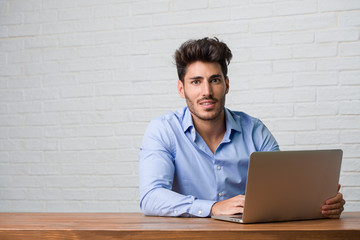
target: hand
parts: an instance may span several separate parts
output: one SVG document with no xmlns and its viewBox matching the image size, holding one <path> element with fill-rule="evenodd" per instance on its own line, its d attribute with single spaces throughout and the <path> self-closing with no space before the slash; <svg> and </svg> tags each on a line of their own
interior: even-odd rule
<svg viewBox="0 0 360 240">
<path fill-rule="evenodd" d="M 328 199 L 322 207 L 322 213 L 325 217 L 338 219 L 339 218 L 344 209 L 345 201 L 342 194 L 338 192 L 337 195 L 335 197 Z M 338 190 L 339 192 L 340 187 L 340 183 L 338 186 Z"/>
<path fill-rule="evenodd" d="M 231 215 L 241 213 L 243 213 L 244 206 L 245 200 L 245 196 L 243 195 L 237 195 L 237 196 L 230 198 L 229 199 L 217 202 L 213 205 L 211 211 L 212 215 Z"/>
</svg>

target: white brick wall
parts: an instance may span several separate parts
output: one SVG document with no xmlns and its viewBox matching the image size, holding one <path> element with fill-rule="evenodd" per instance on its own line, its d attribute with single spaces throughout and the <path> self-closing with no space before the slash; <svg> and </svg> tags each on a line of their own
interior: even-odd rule
<svg viewBox="0 0 360 240">
<path fill-rule="evenodd" d="M 228 43 L 235 56 L 229 67 L 230 86 L 231 90 L 227 98 L 227 106 L 235 110 L 241 110 L 262 119 L 274 134 L 283 150 L 337 148 L 345 150 L 340 182 L 347 203 L 345 211 L 360 211 L 360 0 L 211 0 L 187 1 L 174 0 L 1 0 L 0 5 L 0 211 L 79 212 L 135 212 L 139 211 L 137 155 L 144 130 L 153 117 L 184 106 L 185 102 L 177 95 L 176 85 L 177 75 L 172 57 L 175 50 L 185 39 L 216 36 Z"/>
</svg>

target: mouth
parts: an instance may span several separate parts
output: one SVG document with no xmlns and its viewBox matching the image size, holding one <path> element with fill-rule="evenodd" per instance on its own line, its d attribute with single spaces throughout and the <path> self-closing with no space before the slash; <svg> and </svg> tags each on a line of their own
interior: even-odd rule
<svg viewBox="0 0 360 240">
<path fill-rule="evenodd" d="M 199 103 L 199 104 L 203 109 L 207 110 L 213 108 L 215 106 L 216 102 L 215 100 L 201 100 Z"/>
</svg>

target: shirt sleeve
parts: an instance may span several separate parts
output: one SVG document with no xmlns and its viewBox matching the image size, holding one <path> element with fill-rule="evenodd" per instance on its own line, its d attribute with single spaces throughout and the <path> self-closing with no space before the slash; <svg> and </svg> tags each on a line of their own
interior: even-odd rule
<svg viewBox="0 0 360 240">
<path fill-rule="evenodd" d="M 253 135 L 254 141 L 257 141 L 258 151 L 280 151 L 279 145 L 278 144 L 276 140 L 267 127 L 263 124 L 261 120 L 258 120 L 254 132 L 254 137 Z"/>
<path fill-rule="evenodd" d="M 172 191 L 172 186 L 175 172 L 174 159 L 175 151 L 173 141 L 170 132 L 167 128 L 166 123 L 160 119 L 154 119 L 149 125 L 145 133 L 139 155 L 140 201 L 140 208 L 145 215 L 162 216 L 184 216 L 209 217 L 211 208 L 215 201 L 197 199 L 196 197 L 183 195 L 176 192 Z"/>
</svg>

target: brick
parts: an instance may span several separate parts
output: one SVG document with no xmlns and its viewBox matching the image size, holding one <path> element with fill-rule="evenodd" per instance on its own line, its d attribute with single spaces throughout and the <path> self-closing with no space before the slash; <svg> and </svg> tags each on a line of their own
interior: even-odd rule
<svg viewBox="0 0 360 240">
<path fill-rule="evenodd" d="M 301 30 L 320 29 L 324 29 L 334 27 L 336 27 L 337 23 L 337 18 L 336 14 L 330 13 L 326 13 L 324 14 L 320 14 L 305 16 L 301 16 L 294 18 L 293 23 L 293 30 L 297 30 L 297 31 Z"/>
<path fill-rule="evenodd" d="M 9 133 L 10 138 L 39 138 L 43 137 L 43 129 L 39 127 L 22 127 L 18 128 L 11 128 L 10 131 L 10 135 Z"/>
<path fill-rule="evenodd" d="M 0 196 L 6 196 L 6 199 L 11 200 L 21 200 L 25 199 L 27 195 L 27 191 L 23 189 L 0 189 Z"/>
<path fill-rule="evenodd" d="M 341 43 L 340 46 L 340 56 L 360 56 L 360 43 Z"/>
<path fill-rule="evenodd" d="M 40 88 L 41 86 L 41 78 L 36 76 L 37 77 L 22 77 L 14 78 L 8 81 L 8 88 L 12 89 L 16 89 L 35 88 Z"/>
<path fill-rule="evenodd" d="M 119 201 L 83 201 L 82 204 L 82 209 L 87 212 L 119 212 L 119 205 L 120 205 Z"/>
<path fill-rule="evenodd" d="M 47 187 L 52 187 L 71 188 L 77 188 L 81 187 L 80 180 L 80 178 L 76 176 L 42 176 L 44 184 Z"/>
<path fill-rule="evenodd" d="M 338 22 L 339 26 L 359 26 L 360 24 L 360 11 L 353 11 L 349 12 L 340 12 L 338 16 Z"/>
<path fill-rule="evenodd" d="M 13 26 L 9 25 L 8 28 L 8 35 L 11 37 L 19 37 L 36 35 L 40 35 L 41 31 L 41 26 L 38 24 L 24 24 L 22 25 L 15 25 Z"/>
<path fill-rule="evenodd" d="M 323 57 L 327 57 L 336 56 L 337 54 L 337 44 L 314 44 L 316 45 L 311 45 L 299 47 L 299 46 L 293 48 L 293 57 L 296 58 L 310 58 Z"/>
<path fill-rule="evenodd" d="M 128 16 L 130 13 L 130 6 L 127 4 L 113 4 L 111 5 L 107 5 L 96 7 L 94 10 L 94 17 L 97 18 L 117 17 L 119 17 Z"/>
<path fill-rule="evenodd" d="M 338 75 L 340 75 L 340 83 L 343 85 L 359 85 L 360 73 L 360 72 L 355 71 L 353 72 L 342 72 Z"/>
<path fill-rule="evenodd" d="M 304 14 L 308 14 L 317 12 L 317 1 L 315 0 L 306 0 L 302 1 L 294 1 L 282 2 L 274 4 L 272 6 L 274 10 L 274 15 L 277 16 L 291 15 Z"/>
<path fill-rule="evenodd" d="M 234 36 L 230 39 L 229 43 L 232 47 L 233 48 L 237 48 L 256 47 L 266 47 L 271 46 L 271 39 L 269 36 L 263 35 L 237 35 L 239 36 Z"/>
<path fill-rule="evenodd" d="M 360 67 L 360 57 L 349 57 L 347 58 L 338 58 L 320 59 L 318 60 L 317 69 L 322 70 L 358 70 Z"/>
<path fill-rule="evenodd" d="M 237 19 L 235 20 L 241 19 L 245 19 L 262 18 L 271 17 L 273 14 L 273 7 L 270 5 L 247 5 L 249 6 L 235 7 L 231 8 L 231 19 Z"/>
<path fill-rule="evenodd" d="M 10 159 L 9 153 L 3 152 L 1 153 L 0 154 L 0 164 L 5 163 L 9 163 L 9 159 Z"/>
<path fill-rule="evenodd" d="M 20 164 L 5 164 L 1 163 L 0 166 L 0 174 L 3 175 L 20 175 L 24 173 L 24 166 Z"/>
<path fill-rule="evenodd" d="M 293 82 L 294 80 L 294 86 L 302 87 L 305 86 L 326 86 L 337 85 L 338 83 L 338 75 L 335 73 L 298 73 L 300 74 L 295 74 L 294 77 Z"/>
<path fill-rule="evenodd" d="M 209 2 L 209 6 L 212 7 L 228 7 L 232 6 L 247 5 L 249 2 L 249 0 L 226 0 L 220 1 L 214 0 L 210 0 Z"/>
<path fill-rule="evenodd" d="M 87 150 L 96 149 L 96 140 L 94 139 L 88 139 L 84 138 L 86 139 L 63 139 L 59 140 L 59 146 L 60 150 Z"/>
<path fill-rule="evenodd" d="M 49 100 L 58 99 L 59 97 L 59 89 L 55 88 L 48 88 L 44 89 L 37 89 L 25 90 L 24 92 L 24 96 L 25 100 L 31 100 L 29 101 L 38 100 Z"/>
<path fill-rule="evenodd" d="M 328 101 L 335 100 L 339 101 L 344 100 L 356 100 L 360 99 L 360 86 L 358 87 L 329 87 L 318 89 L 318 92 L 317 97 L 318 101 Z"/>
<path fill-rule="evenodd" d="M 350 101 L 348 102 L 341 102 L 339 108 L 339 110 L 340 114 L 345 115 L 359 115 L 360 113 L 360 101 Z"/>
<path fill-rule="evenodd" d="M 22 102 L 20 103 L 12 103 L 8 105 L 9 107 L 9 113 L 37 113 L 42 111 L 42 104 L 39 102 Z"/>
<path fill-rule="evenodd" d="M 79 127 L 78 129 L 78 133 L 80 137 L 100 137 L 113 136 L 114 134 L 114 127 L 110 126 L 91 126 L 85 127 Z"/>
<path fill-rule="evenodd" d="M 342 166 L 341 168 L 343 172 L 347 172 L 360 171 L 360 161 L 357 159 L 343 159 L 342 162 Z"/>
<path fill-rule="evenodd" d="M 159 26 L 176 25 L 183 24 L 198 23 L 214 21 L 220 21 L 229 20 L 229 10 L 227 9 L 206 9 L 204 10 L 197 10 L 186 12 L 182 12 L 170 14 L 164 14 L 154 15 L 153 18 L 153 22 L 154 26 Z"/>
<path fill-rule="evenodd" d="M 40 0 L 30 0 L 28 1 L 13 1 L 9 3 L 9 11 L 12 12 L 17 12 L 36 11 L 41 10 L 42 6 L 42 1 Z"/>
<path fill-rule="evenodd" d="M 123 83 L 111 84 L 104 84 L 96 86 L 96 90 L 95 88 L 96 94 L 98 96 L 112 96 L 127 95 L 131 95 L 133 91 L 133 88 L 131 83 L 127 82 Z M 146 89 L 149 90 L 149 89 L 150 88 Z"/>
<path fill-rule="evenodd" d="M 295 115 L 298 116 L 327 116 L 336 115 L 338 112 L 338 107 L 336 104 L 330 103 L 300 103 L 295 105 Z"/>
<path fill-rule="evenodd" d="M 272 129 L 276 132 L 276 131 L 280 132 L 281 131 L 295 131 L 293 132 L 300 131 L 312 131 L 316 129 L 316 123 L 315 119 L 294 119 L 288 118 L 290 119 L 279 119 L 274 122 L 273 125 Z"/>
<path fill-rule="evenodd" d="M 308 88 L 310 89 L 287 89 L 275 90 L 274 93 L 274 101 L 277 102 L 304 102 L 313 102 L 316 98 L 316 93 L 314 89 Z"/>
<path fill-rule="evenodd" d="M 329 144 L 337 144 L 339 141 L 339 135 L 337 131 L 333 132 L 325 132 L 327 133 L 313 131 L 315 132 L 300 133 L 296 133 L 296 143 L 300 145 L 310 145 Z"/>
<path fill-rule="evenodd" d="M 68 8 L 72 8 L 76 7 L 76 2 L 69 0 L 64 0 L 60 2 L 55 0 L 48 0 L 45 2 L 43 2 L 43 9 L 55 9 Z"/>
<path fill-rule="evenodd" d="M 37 188 L 44 187 L 44 178 L 41 176 L 15 176 L 17 175 L 13 176 L 13 181 L 11 185 L 13 187 L 19 187 L 23 188 L 30 187 L 30 188 L 35 187 Z"/>
<path fill-rule="evenodd" d="M 268 103 L 273 101 L 273 94 L 271 91 L 263 90 L 260 90 L 256 91 L 250 91 L 242 92 L 239 94 L 233 95 L 231 98 L 231 102 L 240 104 L 239 103 L 243 104 L 248 103 Z"/>
<path fill-rule="evenodd" d="M 56 175 L 61 175 L 60 166 L 56 164 L 45 164 L 41 163 L 43 164 L 30 164 L 26 166 L 26 170 L 25 170 L 27 175 L 41 175 L 39 176 L 46 175 L 51 175 L 49 176 Z"/>
<path fill-rule="evenodd" d="M 0 14 L 0 21 L 1 25 L 13 25 L 22 24 L 23 22 L 22 18 L 22 14 L 18 13 L 14 12 L 16 13 L 11 12 L 13 13 L 4 14 Z"/>
<path fill-rule="evenodd" d="M 148 14 L 161 13 L 168 12 L 169 8 L 169 3 L 166 1 L 158 1 L 146 2 L 147 1 L 143 2 L 134 3 L 131 5 L 132 13 L 135 15 Z"/>
<path fill-rule="evenodd" d="M 16 212 L 44 212 L 45 210 L 45 204 L 43 201 L 35 200 L 13 200 L 12 203 L 11 211 Z"/>
<path fill-rule="evenodd" d="M 22 13 L 24 14 L 24 23 L 30 24 L 47 23 L 51 22 L 55 22 L 59 19 L 57 19 L 58 14 L 56 10 L 41 10 L 43 11 L 26 12 Z"/>
<path fill-rule="evenodd" d="M 317 43 L 330 42 L 352 41 L 357 41 L 355 40 L 359 39 L 359 33 L 358 29 L 354 28 L 352 29 L 332 30 L 321 31 L 317 31 L 315 34 L 315 40 Z"/>
<path fill-rule="evenodd" d="M 58 38 L 51 36 L 32 36 L 34 37 L 24 39 L 24 43 L 25 49 L 40 48 L 44 48 L 57 47 L 58 45 Z"/>
<path fill-rule="evenodd" d="M 46 211 L 49 212 L 78 212 L 81 207 L 81 203 L 78 201 L 48 201 L 46 204 Z"/>
<path fill-rule="evenodd" d="M 27 192 L 28 192 L 28 199 L 31 200 L 58 200 L 63 198 L 62 196 L 62 192 L 64 192 L 60 189 L 47 188 L 43 189 L 33 188 L 29 188 Z"/>
<path fill-rule="evenodd" d="M 292 21 L 287 21 L 283 19 L 267 19 L 265 20 L 260 20 L 253 22 L 250 23 L 250 31 L 254 33 L 260 33 L 279 32 L 284 32 L 291 31 L 293 27 L 293 25 Z"/>
<path fill-rule="evenodd" d="M 340 175 L 340 182 L 341 182 L 343 186 L 354 186 L 359 187 L 360 179 L 360 175 L 355 173 L 344 173 Z"/>
<path fill-rule="evenodd" d="M 89 97 L 94 96 L 94 90 L 93 86 L 89 85 L 79 85 L 77 86 L 61 87 L 60 90 L 60 97 L 63 98 L 74 98 Z"/>
<path fill-rule="evenodd" d="M 258 60 L 269 60 L 284 59 L 288 59 L 292 57 L 292 52 L 291 48 L 286 47 L 280 48 L 276 48 L 272 47 L 274 48 L 259 49 L 253 50 L 251 55 L 253 59 Z"/>
<path fill-rule="evenodd" d="M 243 63 L 237 64 L 232 66 L 232 74 L 244 75 L 261 74 L 269 74 L 272 72 L 272 68 L 271 63 L 267 62 L 257 62 L 253 63 Z"/>
<path fill-rule="evenodd" d="M 118 136 L 116 137 L 97 138 L 96 141 L 96 149 L 103 150 L 107 150 L 114 149 L 118 150 L 119 149 L 125 149 L 130 148 L 134 145 L 132 145 L 131 137 L 127 136 L 126 137 L 122 136 Z"/>
<path fill-rule="evenodd" d="M 360 131 L 342 131 L 340 137 L 341 143 L 350 144 L 354 143 L 358 143 L 358 141 L 360 138 Z"/>
<path fill-rule="evenodd" d="M 36 139 L 33 139 L 29 140 L 24 140 L 24 150 L 37 151 L 51 151 L 58 150 L 58 142 L 55 140 L 46 140 Z"/>
<path fill-rule="evenodd" d="M 12 152 L 10 158 L 12 163 L 37 163 L 42 162 L 43 158 L 43 153 L 39 151 L 18 151 L 16 152 Z"/>
<path fill-rule="evenodd" d="M 45 130 L 45 137 L 52 138 L 66 138 L 77 137 L 78 135 L 78 128 L 76 127 L 47 127 Z"/>
<path fill-rule="evenodd" d="M 355 117 L 327 117 L 325 118 L 319 118 L 317 121 L 318 128 L 322 130 L 330 129 L 334 130 L 349 129 L 358 129 L 360 128 L 360 124 L 357 118 Z"/>
<path fill-rule="evenodd" d="M 278 61 L 273 63 L 274 72 L 295 72 L 312 71 L 316 69 L 316 64 L 314 60 L 310 60 L 310 59 L 306 61 L 302 60 L 284 61 Z"/>
<path fill-rule="evenodd" d="M 334 0 L 320 0 L 318 8 L 319 8 L 319 11 L 330 11 L 349 10 L 353 10 L 360 9 L 360 2 L 356 0 L 344 0 L 340 1 Z"/>
<path fill-rule="evenodd" d="M 92 8 L 82 7 L 84 8 L 67 8 L 63 10 L 59 10 L 58 13 L 58 19 L 61 20 L 75 20 L 86 19 L 94 17 L 94 9 Z"/>
<path fill-rule="evenodd" d="M 360 187 L 356 187 L 354 188 L 344 188 L 343 191 L 344 199 L 346 199 L 348 201 L 352 201 L 360 199 Z"/>
<path fill-rule="evenodd" d="M 272 42 L 277 45 L 297 44 L 306 43 L 310 43 L 314 42 L 314 33 L 310 32 L 299 32 L 301 33 L 294 32 L 290 32 L 292 33 L 281 34 L 277 34 L 273 36 L 272 37 Z"/>
<path fill-rule="evenodd" d="M 130 16 L 118 18 L 115 19 L 115 29 L 127 29 L 132 28 L 130 29 L 143 28 L 150 28 L 152 25 L 152 16 L 150 15 L 139 15 L 137 16 Z"/>
<path fill-rule="evenodd" d="M 23 94 L 21 91 L 17 90 L 0 90 L 0 100 L 2 103 L 7 102 L 11 102 L 22 101 L 24 99 Z"/>
</svg>

